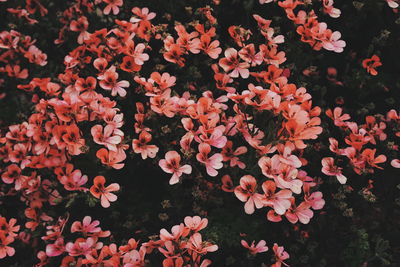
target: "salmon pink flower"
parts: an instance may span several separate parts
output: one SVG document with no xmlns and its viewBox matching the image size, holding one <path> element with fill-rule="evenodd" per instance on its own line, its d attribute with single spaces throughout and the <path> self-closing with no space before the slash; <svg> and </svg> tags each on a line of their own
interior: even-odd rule
<svg viewBox="0 0 400 267">
<path fill-rule="evenodd" d="M 234 192 L 236 196 L 240 201 L 245 202 L 246 202 L 244 207 L 246 214 L 250 214 L 254 213 L 255 209 L 254 207 L 258 208 L 259 209 L 263 207 L 264 205 L 260 194 L 256 193 L 257 182 L 255 178 L 250 175 L 246 175 L 240 178 L 240 185 L 235 188 Z"/>
<path fill-rule="evenodd" d="M 117 196 L 110 192 L 114 192 L 120 190 L 120 186 L 116 183 L 113 183 L 105 187 L 105 183 L 106 181 L 104 177 L 105 176 L 96 176 L 93 181 L 93 185 L 90 189 L 90 191 L 93 196 L 98 199 L 100 198 L 102 207 L 107 208 L 110 206 L 110 202 L 113 202 L 117 200 Z"/>
<path fill-rule="evenodd" d="M 270 267 L 281 267 L 283 263 L 284 266 L 289 266 L 283 261 L 289 258 L 289 254 L 285 251 L 283 246 L 279 246 L 278 244 L 274 243 L 273 247 L 274 255 L 275 253 L 275 258 L 276 262 Z"/>
<path fill-rule="evenodd" d="M 46 255 L 49 257 L 55 257 L 60 255 L 65 252 L 65 250 L 64 239 L 60 237 L 52 244 L 48 244 L 46 247 Z"/>
<path fill-rule="evenodd" d="M 221 169 L 223 166 L 223 162 L 222 164 L 223 157 L 220 153 L 216 153 L 210 157 L 208 156 L 211 151 L 211 147 L 208 143 L 202 143 L 198 145 L 199 152 L 196 156 L 196 158 L 199 162 L 203 163 L 206 167 L 207 174 L 213 177 L 217 175 L 218 175 L 218 173 L 217 169 Z"/>
<path fill-rule="evenodd" d="M 285 213 L 286 218 L 293 224 L 297 223 L 299 221 L 304 224 L 308 224 L 310 220 L 313 216 L 313 212 L 310 208 L 310 206 L 307 202 L 303 202 L 298 205 L 297 208 L 294 202 L 294 200 L 292 197 L 291 202 L 291 206 L 289 210 Z"/>
<path fill-rule="evenodd" d="M 110 14 L 111 9 L 112 10 L 114 15 L 117 15 L 119 12 L 119 6 L 120 8 L 123 4 L 123 0 L 104 0 L 102 1 L 108 5 L 104 8 L 103 13 L 106 15 Z"/>
<path fill-rule="evenodd" d="M 279 191 L 279 192 L 275 193 L 276 189 L 276 185 L 273 181 L 267 180 L 269 181 L 265 181 L 262 185 L 262 188 L 264 192 L 264 195 L 262 195 L 261 199 L 264 205 L 268 206 L 272 206 L 277 214 L 282 215 L 286 212 L 286 210 L 290 208 L 291 205 L 292 191 L 285 189 Z"/>
<path fill-rule="evenodd" d="M 379 57 L 376 55 L 374 55 L 370 58 L 365 59 L 362 61 L 362 65 L 367 71 L 367 72 L 374 76 L 375 76 L 379 73 L 376 70 L 377 67 L 382 66 L 382 64 Z"/>
<path fill-rule="evenodd" d="M 243 169 L 246 167 L 245 163 L 244 163 L 240 161 L 238 156 L 246 153 L 247 152 L 247 148 L 244 146 L 238 147 L 237 149 L 233 150 L 232 145 L 233 147 L 233 142 L 231 141 L 227 141 L 226 145 L 223 148 L 221 153 L 223 157 L 223 161 L 229 161 L 230 163 L 230 167 L 238 166 L 239 168 Z"/>
<path fill-rule="evenodd" d="M 6 257 L 7 256 L 12 256 L 15 254 L 15 250 L 13 247 L 7 246 L 12 243 L 13 243 L 14 240 L 15 239 L 10 236 L 6 236 L 1 230 L 0 233 L 0 259 L 2 259 Z"/>
<path fill-rule="evenodd" d="M 186 237 L 189 233 L 189 229 L 185 227 L 183 223 L 181 223 L 181 224 L 173 226 L 171 229 L 171 233 L 170 233 L 165 229 L 164 228 L 160 230 L 160 239 L 164 241 L 169 241 L 171 240 L 176 241 L 181 237 Z"/>
<path fill-rule="evenodd" d="M 198 232 L 208 226 L 208 219 L 204 218 L 203 219 L 198 216 L 195 216 L 193 217 L 188 216 L 184 218 L 184 222 L 187 228 L 188 228 L 192 231 Z"/>
<path fill-rule="evenodd" d="M 110 151 L 104 148 L 100 148 L 96 153 L 96 157 L 100 159 L 102 164 L 109 166 L 115 169 L 119 169 L 123 168 L 125 164 L 120 162 L 125 160 L 126 158 L 126 153 L 122 150 L 124 149 L 117 149 L 117 151 Z"/>
<path fill-rule="evenodd" d="M 266 245 L 266 241 L 264 240 L 260 240 L 255 246 L 255 241 L 252 241 L 251 245 L 248 244 L 245 240 L 241 240 L 241 242 L 242 246 L 249 250 L 250 254 L 255 255 L 258 253 L 260 253 L 268 251 L 268 247 Z"/>
<path fill-rule="evenodd" d="M 113 65 L 112 67 L 105 71 L 104 74 L 100 75 L 98 78 L 100 81 L 99 86 L 105 90 L 111 90 L 111 94 L 112 96 L 116 96 L 117 94 L 122 97 L 126 96 L 126 90 L 123 88 L 129 87 L 129 82 L 125 80 L 119 81 L 117 81 L 117 80 L 119 76 L 117 72 L 116 73 L 115 68 Z"/>
<path fill-rule="evenodd" d="M 77 169 L 68 175 L 64 175 L 59 178 L 60 183 L 63 184 L 65 189 L 69 191 L 81 190 L 85 191 L 89 189 L 86 188 L 81 186 L 87 183 L 88 178 L 86 175 L 82 175 L 81 171 Z"/>
<path fill-rule="evenodd" d="M 319 192 L 314 192 L 310 195 L 308 192 L 306 193 L 304 198 L 306 203 L 310 205 L 314 210 L 317 210 L 322 209 L 325 204 L 325 200 L 323 199 L 323 195 L 322 193 L 318 191 Z"/>
<path fill-rule="evenodd" d="M 135 7 L 130 11 L 137 17 L 132 17 L 130 20 L 130 22 L 135 23 L 142 21 L 149 21 L 153 19 L 156 15 L 156 13 L 152 12 L 149 13 L 149 9 L 146 7 L 145 7 L 141 9 L 137 7 Z"/>
<path fill-rule="evenodd" d="M 67 252 L 68 252 L 70 256 L 81 256 L 81 255 L 85 256 L 89 254 L 92 250 L 93 249 L 99 249 L 103 246 L 102 245 L 101 243 L 96 243 L 96 239 L 92 237 L 90 237 L 86 239 L 82 238 L 78 238 L 74 243 L 70 242 L 66 244 L 65 248 Z"/>
<path fill-rule="evenodd" d="M 347 180 L 347 179 L 342 173 L 342 168 L 339 167 L 334 165 L 334 159 L 331 157 L 326 157 L 322 159 L 322 172 L 327 175 L 330 176 L 336 176 L 338 180 L 341 184 L 345 184 Z"/>
<path fill-rule="evenodd" d="M 139 139 L 134 139 L 132 142 L 132 146 L 135 153 L 140 153 L 142 157 L 142 159 L 146 159 L 147 157 L 154 158 L 156 155 L 159 149 L 156 145 L 148 145 L 148 144 L 152 139 L 152 138 L 151 134 L 145 131 L 142 131 L 139 135 Z"/>
<path fill-rule="evenodd" d="M 200 47 L 209 57 L 213 59 L 217 59 L 222 51 L 223 50 L 219 47 L 220 43 L 218 40 L 215 40 L 211 42 L 211 37 L 208 35 L 202 35 L 200 39 Z"/>
<path fill-rule="evenodd" d="M 119 130 L 110 125 L 105 126 L 103 130 L 103 126 L 99 125 L 96 125 L 91 128 L 91 133 L 93 137 L 94 142 L 98 144 L 106 146 L 109 150 L 113 151 L 117 151 L 117 145 L 122 142 L 122 137 L 117 134 L 121 134 L 123 133 Z"/>
<path fill-rule="evenodd" d="M 168 151 L 165 155 L 165 159 L 160 160 L 159 162 L 159 166 L 167 173 L 172 173 L 173 175 L 170 180 L 169 183 L 171 185 L 178 183 L 180 177 L 183 173 L 188 174 L 192 173 L 192 168 L 191 166 L 186 164 L 187 165 L 180 166 L 180 163 L 181 157 L 178 152 L 174 151 Z"/>
<path fill-rule="evenodd" d="M 102 231 L 100 227 L 97 226 L 101 223 L 97 220 L 92 221 L 92 218 L 89 216 L 85 216 L 83 219 L 82 223 L 79 221 L 75 221 L 71 226 L 71 233 L 77 232 L 81 232 L 85 237 L 89 235 L 90 236 L 103 237 L 107 237 L 111 234 L 110 231 Z"/>
<path fill-rule="evenodd" d="M 391 162 L 391 166 L 395 168 L 400 168 L 400 160 L 398 159 L 393 159 Z"/>
<path fill-rule="evenodd" d="M 80 33 L 78 37 L 78 44 L 83 44 L 84 41 L 89 39 L 90 38 L 90 34 L 91 33 L 87 32 L 88 25 L 88 21 L 86 17 L 85 16 L 81 16 L 76 20 L 71 21 L 70 26 L 71 31 L 78 32 Z"/>
<path fill-rule="evenodd" d="M 373 167 L 380 169 L 384 169 L 376 164 L 386 162 L 386 156 L 384 155 L 380 155 L 375 158 L 376 149 L 372 149 L 366 148 L 361 154 L 364 160 L 372 167 Z"/>
<path fill-rule="evenodd" d="M 225 58 L 219 59 L 219 65 L 223 68 L 225 72 L 229 72 L 230 77 L 236 78 L 240 76 L 245 79 L 249 77 L 249 71 L 248 69 L 250 65 L 246 62 L 240 62 L 237 50 L 233 48 L 229 48 L 224 51 Z"/>
<path fill-rule="evenodd" d="M 190 238 L 187 248 L 199 254 L 205 254 L 209 252 L 215 252 L 217 249 L 218 251 L 218 246 L 205 241 L 202 241 L 202 237 L 200 233 L 194 233 Z"/>
<path fill-rule="evenodd" d="M 231 177 L 228 175 L 224 175 L 221 179 L 222 184 L 221 189 L 226 192 L 234 192 L 234 187 Z"/>
</svg>

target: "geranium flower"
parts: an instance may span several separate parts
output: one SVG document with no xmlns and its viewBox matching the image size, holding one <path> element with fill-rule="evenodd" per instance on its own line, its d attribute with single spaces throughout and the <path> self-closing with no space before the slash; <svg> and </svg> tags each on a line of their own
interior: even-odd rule
<svg viewBox="0 0 400 267">
<path fill-rule="evenodd" d="M 276 189 L 276 186 L 274 182 L 270 180 L 266 181 L 262 184 L 262 188 L 264 192 L 264 195 L 262 195 L 261 200 L 265 206 L 272 206 L 277 214 L 282 215 L 286 212 L 286 210 L 290 208 L 291 204 L 290 200 L 292 197 L 292 191 L 285 189 L 279 191 L 279 192 L 275 193 Z"/>
<path fill-rule="evenodd" d="M 192 231 L 198 232 L 208 226 L 208 219 L 199 217 L 200 216 L 196 216 L 192 217 L 188 216 L 184 218 L 184 222 L 187 228 L 188 228 Z"/>
<path fill-rule="evenodd" d="M 10 236 L 6 236 L 3 232 L 0 231 L 0 259 L 2 259 L 6 257 L 7 256 L 12 256 L 15 254 L 15 250 L 13 247 L 7 246 L 12 243 L 13 243 L 14 240 L 15 239 Z"/>
<path fill-rule="evenodd" d="M 342 173 L 342 168 L 339 167 L 334 165 L 334 159 L 331 157 L 326 157 L 322 159 L 322 172 L 327 175 L 330 176 L 336 176 L 338 180 L 341 184 L 345 184 L 347 180 L 347 179 Z"/>
<path fill-rule="evenodd" d="M 104 176 L 96 176 L 93 181 L 93 185 L 90 189 L 91 194 L 96 198 L 100 198 L 102 207 L 107 208 L 110 206 L 110 202 L 113 202 L 117 200 L 117 196 L 110 192 L 114 192 L 120 190 L 120 186 L 116 183 L 113 183 L 105 187 L 105 184 L 106 180 Z"/>
<path fill-rule="evenodd" d="M 98 78 L 100 81 L 99 86 L 100 84 L 100 87 L 106 90 L 111 90 L 111 94 L 112 96 L 116 96 L 117 94 L 123 98 L 126 94 L 126 90 L 123 88 L 128 87 L 129 87 L 130 83 L 126 80 L 118 81 L 117 80 L 119 76 L 117 72 L 116 73 L 115 68 L 113 65 L 112 67 L 105 71 L 104 74 L 100 75 Z"/>
<path fill-rule="evenodd" d="M 106 15 L 108 15 L 112 9 L 114 15 L 117 15 L 119 12 L 119 6 L 120 8 L 123 4 L 123 0 L 104 0 L 102 1 L 108 5 L 104 8 L 103 13 Z"/>
<path fill-rule="evenodd" d="M 61 238 L 57 238 L 57 240 L 52 244 L 48 244 L 46 247 L 46 255 L 49 257 L 55 257 L 60 255 L 65 252 L 65 248 L 64 239 L 60 237 Z"/>
<path fill-rule="evenodd" d="M 148 144 L 152 139 L 152 138 L 151 134 L 145 131 L 142 131 L 139 135 L 139 139 L 133 139 L 132 144 L 133 149 L 135 153 L 140 153 L 142 157 L 142 159 L 146 159 L 147 157 L 154 158 L 156 155 L 159 149 L 156 145 L 148 145 Z"/>
<path fill-rule="evenodd" d="M 268 247 L 266 245 L 266 241 L 264 240 L 260 240 L 255 246 L 255 241 L 252 241 L 251 245 L 250 245 L 246 242 L 248 241 L 242 240 L 241 241 L 242 246 L 249 250 L 250 254 L 255 255 L 258 253 L 260 253 L 268 251 Z"/>
<path fill-rule="evenodd" d="M 282 265 L 289 266 L 283 261 L 289 258 L 289 254 L 285 251 L 283 246 L 279 246 L 278 244 L 274 243 L 273 247 L 274 255 L 275 253 L 275 258 L 276 262 L 270 267 L 281 267 Z"/>
<path fill-rule="evenodd" d="M 181 156 L 175 151 L 168 151 L 165 155 L 165 159 L 163 159 L 159 161 L 159 165 L 164 171 L 168 173 L 172 173 L 173 175 L 170 180 L 169 183 L 171 185 L 178 183 L 180 177 L 183 173 L 188 174 L 192 173 L 192 168 L 191 166 L 186 164 L 187 165 L 180 166 L 180 164 Z"/>
<path fill-rule="evenodd" d="M 121 131 L 117 129 L 110 125 L 105 126 L 103 130 L 103 126 L 99 125 L 96 125 L 91 128 L 91 133 L 93 137 L 93 141 L 98 144 L 106 146 L 109 150 L 113 151 L 117 151 L 117 145 L 122 142 L 122 137 L 117 134 L 121 134 Z"/>
<path fill-rule="evenodd" d="M 201 143 L 198 147 L 199 152 L 200 153 L 196 154 L 196 159 L 200 162 L 204 164 L 206 168 L 207 174 L 213 177 L 217 175 L 218 173 L 217 169 L 221 169 L 223 166 L 223 162 L 222 164 L 223 157 L 220 153 L 216 153 L 210 157 L 208 156 L 211 151 L 211 147 L 209 144 L 205 143 Z"/>
<path fill-rule="evenodd" d="M 367 72 L 374 76 L 375 76 L 379 73 L 376 70 L 377 67 L 382 66 L 382 64 L 379 57 L 376 55 L 374 55 L 370 58 L 365 59 L 362 61 L 362 65 L 367 71 Z"/>
<path fill-rule="evenodd" d="M 245 202 L 246 202 L 244 207 L 246 214 L 250 214 L 254 213 L 255 209 L 254 207 L 258 208 L 259 209 L 263 207 L 264 205 L 262 201 L 261 196 L 260 194 L 256 193 L 257 182 L 255 178 L 250 175 L 246 175 L 240 178 L 240 185 L 235 188 L 234 192 L 236 196 L 240 201 Z"/>
<path fill-rule="evenodd" d="M 225 72 L 229 73 L 230 77 L 236 78 L 240 76 L 245 79 L 249 77 L 249 71 L 248 69 L 250 65 L 246 62 L 240 62 L 238 57 L 238 53 L 236 49 L 232 48 L 227 48 L 224 53 L 225 57 L 219 60 L 219 65 L 223 68 Z"/>
</svg>

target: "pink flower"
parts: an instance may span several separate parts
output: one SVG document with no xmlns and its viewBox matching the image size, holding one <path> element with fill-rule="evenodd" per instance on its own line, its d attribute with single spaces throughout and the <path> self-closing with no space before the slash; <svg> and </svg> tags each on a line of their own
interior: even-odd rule
<svg viewBox="0 0 400 267">
<path fill-rule="evenodd" d="M 217 169 L 221 169 L 223 166 L 223 162 L 222 164 L 223 157 L 220 153 L 216 153 L 210 157 L 208 156 L 211 151 L 211 146 L 206 143 L 202 143 L 198 145 L 199 152 L 196 156 L 196 158 L 199 162 L 203 163 L 206 167 L 207 174 L 213 177 L 217 175 L 218 171 L 215 170 Z"/>
<path fill-rule="evenodd" d="M 310 208 L 310 206 L 307 202 L 303 202 L 299 205 L 296 208 L 294 201 L 294 199 L 292 199 L 292 205 L 290 209 L 285 213 L 286 218 L 292 223 L 294 224 L 298 222 L 299 221 L 304 224 L 308 224 L 310 220 L 313 216 L 313 212 Z"/>
<path fill-rule="evenodd" d="M 82 222 L 82 224 L 80 221 L 76 221 L 72 224 L 71 229 L 71 233 L 78 232 L 82 232 L 85 236 L 89 233 L 97 233 L 101 232 L 101 228 L 97 226 L 101 223 L 97 220 L 92 221 L 91 217 L 89 216 L 85 216 Z"/>
<path fill-rule="evenodd" d="M 282 265 L 289 266 L 283 261 L 289 258 L 289 254 L 285 251 L 283 246 L 279 246 L 278 244 L 274 243 L 273 248 L 273 249 L 275 256 L 276 263 L 271 266 L 272 267 L 281 267 Z"/>
<path fill-rule="evenodd" d="M 96 198 L 100 198 L 102 207 L 107 208 L 110 206 L 110 202 L 113 202 L 117 200 L 117 196 L 110 192 L 119 191 L 120 187 L 117 183 L 113 183 L 105 187 L 105 180 L 104 176 L 96 176 L 94 179 L 93 185 L 90 189 L 91 194 Z"/>
<path fill-rule="evenodd" d="M 336 176 L 338 180 L 341 184 L 345 184 L 347 180 L 347 179 L 342 173 L 342 168 L 339 167 L 334 165 L 334 159 L 331 157 L 326 157 L 322 159 L 322 172 L 327 175 L 330 176 Z"/>
<path fill-rule="evenodd" d="M 400 160 L 398 159 L 393 159 L 391 162 L 391 166 L 395 168 L 400 168 Z"/>
<path fill-rule="evenodd" d="M 213 252 L 219 249 L 217 245 L 214 245 L 208 242 L 204 242 L 202 241 L 202 237 L 200 233 L 194 233 L 190 238 L 189 242 L 188 243 L 188 249 L 189 249 L 199 254 L 205 254 L 209 252 Z"/>
<path fill-rule="evenodd" d="M 122 139 L 122 137 L 118 134 L 124 134 L 118 129 L 117 129 L 110 125 L 105 126 L 103 132 L 103 126 L 99 125 L 96 125 L 91 128 L 91 133 L 93 137 L 94 142 L 98 144 L 106 146 L 109 150 L 113 151 L 117 151 L 117 144 L 121 143 Z"/>
<path fill-rule="evenodd" d="M 255 241 L 252 241 L 251 245 L 248 244 L 245 240 L 241 240 L 241 242 L 242 246 L 248 249 L 250 253 L 250 254 L 255 255 L 255 254 L 264 252 L 268 251 L 268 247 L 266 245 L 266 241 L 264 240 L 260 240 L 255 246 Z"/>
<path fill-rule="evenodd" d="M 67 252 L 68 252 L 70 256 L 81 256 L 81 255 L 85 256 L 89 254 L 92 250 L 93 249 L 97 248 L 97 249 L 101 248 L 102 244 L 100 243 L 96 243 L 96 239 L 91 237 L 87 238 L 89 239 L 79 238 L 74 242 L 75 243 L 70 242 L 66 244 L 65 248 Z"/>
<path fill-rule="evenodd" d="M 345 45 L 346 47 L 346 42 L 342 40 L 340 40 L 341 36 L 341 33 L 337 31 L 335 31 L 330 35 L 328 40 L 323 42 L 323 47 L 328 50 L 333 51 L 337 53 L 339 53 L 343 52 Z"/>
<path fill-rule="evenodd" d="M 119 6 L 120 8 L 123 4 L 123 0 L 104 0 L 102 1 L 108 5 L 104 8 L 103 13 L 106 15 L 108 15 L 112 9 L 114 15 L 117 15 L 119 12 Z"/>
<path fill-rule="evenodd" d="M 71 174 L 68 175 L 64 175 L 59 179 L 61 184 L 63 184 L 65 189 L 70 191 L 81 190 L 89 190 L 86 188 L 81 186 L 87 183 L 88 178 L 86 175 L 82 175 L 81 171 L 77 169 L 78 170 L 74 170 Z"/>
<path fill-rule="evenodd" d="M 282 215 L 286 212 L 286 210 L 290 208 L 291 205 L 292 191 L 285 189 L 279 191 L 279 192 L 275 193 L 276 189 L 276 185 L 273 181 L 267 180 L 269 181 L 265 181 L 262 185 L 262 188 L 264 192 L 264 195 L 262 195 L 262 200 L 263 204 L 268 206 L 272 206 L 277 214 Z"/>
<path fill-rule="evenodd" d="M 318 191 L 319 192 L 313 192 L 311 195 L 307 194 L 306 194 L 304 198 L 306 203 L 310 205 L 314 210 L 317 210 L 322 209 L 325 204 L 325 202 L 323 198 L 323 194 L 322 193 Z"/>
<path fill-rule="evenodd" d="M 171 185 L 178 183 L 180 177 L 183 173 L 188 174 L 192 173 L 192 168 L 190 165 L 186 165 L 180 166 L 180 164 L 181 156 L 175 151 L 168 151 L 165 155 L 165 159 L 160 160 L 159 162 L 159 166 L 167 173 L 172 173 L 173 175 L 170 180 L 169 183 Z"/>
<path fill-rule="evenodd" d="M 156 13 L 152 12 L 149 13 L 149 9 L 146 7 L 145 7 L 141 9 L 137 7 L 134 7 L 131 11 L 137 17 L 132 17 L 130 20 L 130 22 L 135 23 L 139 22 L 143 20 L 145 21 L 149 21 L 153 19 L 156 15 Z"/>
<path fill-rule="evenodd" d="M 229 48 L 224 51 L 225 58 L 219 59 L 219 65 L 223 68 L 225 72 L 230 72 L 230 76 L 234 78 L 239 77 L 239 73 L 242 78 L 248 78 L 249 76 L 249 71 L 248 69 L 250 65 L 246 62 L 242 62 L 240 63 L 237 50 L 233 48 Z"/>
<path fill-rule="evenodd" d="M 116 67 L 112 66 L 101 75 L 97 79 L 101 80 L 99 84 L 101 88 L 105 89 L 106 90 L 111 90 L 111 94 L 112 96 L 116 96 L 117 94 L 123 97 L 126 95 L 126 90 L 123 88 L 128 87 L 130 86 L 129 82 L 125 80 L 119 81 L 117 81 L 117 80 L 119 76 L 117 72 L 116 73 L 115 68 Z"/>
<path fill-rule="evenodd" d="M 175 240 L 175 241 L 179 239 L 181 236 L 185 237 L 188 235 L 189 231 L 189 229 L 184 227 L 184 224 L 181 223 L 180 225 L 176 225 L 171 228 L 171 233 L 170 233 L 165 229 L 161 229 L 160 232 L 160 239 L 164 241 Z"/>
<path fill-rule="evenodd" d="M 152 138 L 151 134 L 145 131 L 142 131 L 139 135 L 139 139 L 133 139 L 132 144 L 133 149 L 135 153 L 140 153 L 142 158 L 142 159 L 146 159 L 147 157 L 154 158 L 156 155 L 159 149 L 156 145 L 148 145 L 148 144 L 152 139 Z"/>
<path fill-rule="evenodd" d="M 46 255 L 49 257 L 55 257 L 60 255 L 65 252 L 64 238 L 58 238 L 55 242 L 54 244 L 48 244 L 46 247 Z"/>
<path fill-rule="evenodd" d="M 234 150 L 233 151 L 232 145 L 233 147 L 233 142 L 231 141 L 227 141 L 226 145 L 223 148 L 221 153 L 223 157 L 223 161 L 229 161 L 230 163 L 230 167 L 238 166 L 239 168 L 243 169 L 246 167 L 245 163 L 244 163 L 240 161 L 238 156 L 246 153 L 247 152 L 247 148 L 244 146 L 239 147 Z"/>
<path fill-rule="evenodd" d="M 186 226 L 186 227 L 193 231 L 197 232 L 207 227 L 208 221 L 208 219 L 199 217 L 200 216 L 196 216 L 192 217 L 188 216 L 184 218 L 184 222 Z"/>
<path fill-rule="evenodd" d="M 2 259 L 6 257 L 7 256 L 12 256 L 15 254 L 15 250 L 13 247 L 7 246 L 10 244 L 15 240 L 10 236 L 6 236 L 3 232 L 0 231 L 0 259 Z"/>
<path fill-rule="evenodd" d="M 234 192 L 236 196 L 240 201 L 245 202 L 246 202 L 244 207 L 246 214 L 250 214 L 254 213 L 255 209 L 254 206 L 259 209 L 263 207 L 264 205 L 261 199 L 261 195 L 256 193 L 257 182 L 255 178 L 250 175 L 246 175 L 240 178 L 240 185 L 235 188 Z"/>
</svg>

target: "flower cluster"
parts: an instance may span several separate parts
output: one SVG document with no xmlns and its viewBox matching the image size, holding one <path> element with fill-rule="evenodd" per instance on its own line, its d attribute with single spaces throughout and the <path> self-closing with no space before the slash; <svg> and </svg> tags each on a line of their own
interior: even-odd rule
<svg viewBox="0 0 400 267">
<path fill-rule="evenodd" d="M 103 231 L 92 213 L 70 207 L 75 203 L 85 203 L 91 208 L 111 213 L 121 206 L 117 203 L 131 191 L 132 183 L 116 178 L 135 164 L 144 160 L 167 174 L 165 180 L 153 180 L 176 190 L 188 190 L 194 198 L 225 192 L 220 198 L 230 198 L 240 213 L 253 214 L 262 208 L 267 220 L 262 223 L 288 221 L 292 224 L 309 224 L 316 211 L 324 208 L 327 194 L 319 186 L 324 183 L 318 176 L 322 174 L 336 177 L 340 184 L 348 183 L 350 171 L 356 175 L 369 175 L 382 168 L 389 157 L 391 166 L 400 168 L 396 138 L 400 137 L 400 117 L 394 108 L 384 115 L 367 115 L 363 124 L 354 123 L 341 107 L 325 110 L 306 88 L 292 73 L 298 70 L 289 64 L 290 54 L 282 50 L 288 39 L 273 21 L 252 13 L 253 27 L 229 24 L 225 29 L 219 23 L 211 6 L 186 9 L 192 20 L 184 22 L 172 20 L 169 13 L 162 16 L 146 7 L 137 7 L 124 0 L 75 0 L 62 5 L 65 9 L 55 14 L 48 14 L 54 3 L 38 0 L 14 1 L 0 0 L 12 18 L 33 27 L 51 20 L 50 15 L 57 16 L 56 39 L 49 42 L 64 52 L 59 63 L 39 49 L 35 40 L 15 25 L 9 30 L 0 32 L 0 73 L 7 74 L 0 81 L 0 88 L 9 88 L 7 94 L 0 94 L 0 100 L 6 97 L 27 104 L 18 116 L 18 122 L 0 122 L 0 203 L 19 202 L 22 212 L 0 217 L 0 259 L 13 256 L 16 252 L 13 245 L 21 242 L 32 246 L 39 261 L 36 266 L 60 264 L 64 266 L 145 266 L 162 255 L 162 266 L 205 267 L 212 263 L 206 255 L 219 249 L 214 242 L 208 241 L 200 231 L 207 227 L 208 219 L 197 216 L 184 218 L 184 222 L 173 226 L 170 231 L 161 228 L 159 236 L 149 236 L 147 242 L 130 239 L 121 246 L 111 231 Z M 346 45 L 339 31 L 329 30 L 327 24 L 319 21 L 311 1 L 295 0 L 259 0 L 260 4 L 276 2 L 294 24 L 302 42 L 308 43 L 315 51 L 342 53 Z M 324 128 L 324 112 L 332 121 L 341 138 L 329 137 L 329 154 L 314 155 L 323 145 L 320 141 Z M 290 254 L 272 240 L 273 267 L 285 266 Z M 251 242 L 241 240 L 251 257 L 268 250 L 267 241 Z M 359 64 L 372 76 L 378 75 L 376 68 L 382 65 L 379 57 L 375 55 Z M 337 19 L 341 14 L 332 0 L 322 0 L 322 12 Z M 336 67 L 327 69 L 327 80 L 338 87 L 346 84 L 339 79 Z M 194 213 L 206 217 L 208 212 L 192 204 Z M 304 76 L 311 77 L 316 73 L 311 67 L 303 71 Z M 397 2 L 387 0 L 390 7 L 397 8 Z M 383 143 L 389 153 L 382 151 L 378 145 Z M 165 214 L 159 214 L 160 220 L 169 220 Z M 219 6 L 220 0 L 213 0 L 213 6 Z M 373 187 L 370 181 L 365 193 Z"/>
</svg>

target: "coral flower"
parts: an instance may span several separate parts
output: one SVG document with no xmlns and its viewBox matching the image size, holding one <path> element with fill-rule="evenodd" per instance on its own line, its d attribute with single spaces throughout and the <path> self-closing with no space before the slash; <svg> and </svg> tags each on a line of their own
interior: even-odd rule
<svg viewBox="0 0 400 267">
<path fill-rule="evenodd" d="M 250 65 L 246 62 L 242 62 L 240 63 L 237 50 L 233 48 L 229 48 L 224 52 L 225 58 L 219 59 L 219 65 L 223 68 L 225 72 L 230 72 L 230 76 L 234 78 L 235 78 L 239 77 L 239 73 L 242 78 L 248 78 L 249 76 L 249 71 L 248 69 Z"/>
<path fill-rule="evenodd" d="M 15 240 L 11 236 L 7 236 L 2 232 L 0 232 L 0 259 L 2 259 L 6 257 L 8 254 L 8 256 L 12 256 L 15 254 L 15 250 L 13 247 L 7 246 L 10 244 Z"/>
<path fill-rule="evenodd" d="M 241 241 L 242 246 L 248 249 L 250 253 L 250 254 L 255 255 L 255 254 L 264 252 L 268 251 L 268 247 L 266 245 L 266 241 L 264 240 L 260 240 L 255 246 L 255 241 L 252 241 L 251 245 L 250 245 L 246 242 L 248 241 L 242 240 Z"/>
<path fill-rule="evenodd" d="M 221 169 L 223 166 L 222 159 L 223 161 L 223 156 L 219 153 L 214 154 L 210 157 L 208 156 L 211 151 L 211 148 L 209 144 L 205 143 L 201 143 L 198 148 L 200 152 L 196 155 L 196 159 L 200 162 L 203 163 L 206 167 L 207 174 L 213 177 L 217 175 L 218 173 L 217 169 Z"/>
<path fill-rule="evenodd" d="M 145 131 L 142 131 L 139 135 L 139 139 L 134 139 L 132 142 L 132 146 L 135 153 L 140 153 L 142 157 L 142 159 L 146 159 L 147 157 L 154 158 L 156 155 L 159 149 L 156 145 L 148 145 L 152 138 L 151 134 Z"/>
<path fill-rule="evenodd" d="M 377 67 L 382 66 L 382 64 L 379 57 L 377 55 L 373 55 L 371 58 L 365 59 L 363 60 L 362 65 L 367 71 L 369 73 L 374 76 L 375 76 L 379 73 L 376 70 Z"/>
<path fill-rule="evenodd" d="M 322 159 L 322 172 L 327 175 L 332 176 L 336 176 L 338 180 L 341 184 L 345 184 L 347 180 L 347 179 L 342 173 L 342 168 L 338 167 L 334 165 L 334 159 L 331 157 L 327 157 Z"/>
<path fill-rule="evenodd" d="M 102 1 L 108 5 L 104 8 L 103 13 L 106 15 L 110 14 L 111 9 L 112 10 L 114 15 L 117 15 L 119 12 L 119 6 L 120 8 L 123 4 L 123 0 L 104 0 Z"/>
<path fill-rule="evenodd" d="M 240 201 L 245 202 L 246 202 L 244 207 L 246 214 L 250 214 L 254 213 L 255 209 L 254 206 L 256 206 L 256 208 L 262 208 L 264 205 L 262 201 L 261 196 L 260 194 L 256 193 L 257 182 L 255 178 L 250 175 L 246 175 L 240 178 L 240 185 L 235 188 L 234 192 L 236 196 Z"/>
<path fill-rule="evenodd" d="M 105 183 L 106 181 L 104 176 L 96 176 L 94 179 L 94 184 L 90 189 L 91 194 L 96 198 L 100 198 L 102 207 L 107 208 L 110 206 L 110 202 L 113 202 L 117 200 L 117 196 L 111 192 L 117 191 L 121 188 L 120 187 L 117 183 L 113 183 L 105 187 Z"/>
<path fill-rule="evenodd" d="M 192 173 L 192 168 L 190 165 L 186 165 L 180 166 L 180 164 L 181 156 L 175 151 L 168 151 L 165 155 L 165 159 L 160 160 L 159 162 L 159 166 L 167 173 L 171 173 L 173 174 L 169 182 L 170 186 L 171 185 L 178 183 L 180 177 L 183 173 L 188 174 Z"/>
</svg>

